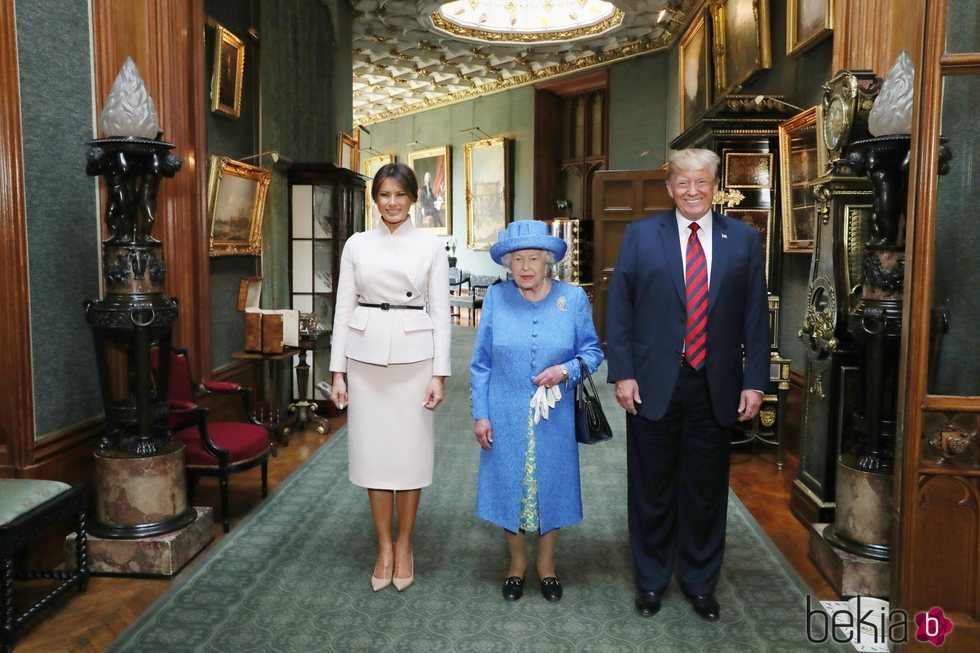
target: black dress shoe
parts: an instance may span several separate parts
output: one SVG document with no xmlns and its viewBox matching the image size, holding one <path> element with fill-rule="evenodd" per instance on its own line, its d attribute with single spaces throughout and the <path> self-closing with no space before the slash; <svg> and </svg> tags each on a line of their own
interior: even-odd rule
<svg viewBox="0 0 980 653">
<path fill-rule="evenodd" d="M 547 577 L 540 580 L 542 596 L 549 602 L 557 602 L 562 598 L 563 590 L 560 580 L 556 577 Z"/>
<path fill-rule="evenodd" d="M 661 603 L 662 593 L 649 590 L 640 590 L 635 600 L 635 607 L 641 616 L 648 617 L 655 615 L 661 609 Z"/>
<path fill-rule="evenodd" d="M 522 597 L 523 591 L 524 578 L 515 576 L 510 576 L 505 579 L 502 589 L 502 593 L 505 600 L 510 601 L 516 601 Z"/>
<path fill-rule="evenodd" d="M 719 604 L 712 594 L 700 594 L 696 595 L 689 595 L 688 598 L 695 612 L 704 619 L 710 621 L 715 621 L 719 619 L 720 613 L 720 608 Z"/>
</svg>

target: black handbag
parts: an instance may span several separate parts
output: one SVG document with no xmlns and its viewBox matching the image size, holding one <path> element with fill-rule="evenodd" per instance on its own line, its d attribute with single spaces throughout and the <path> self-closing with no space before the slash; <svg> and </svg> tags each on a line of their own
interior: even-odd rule
<svg viewBox="0 0 980 653">
<path fill-rule="evenodd" d="M 576 440 L 582 444 L 593 444 L 613 438 L 611 428 L 604 413 L 592 379 L 584 360 L 580 357 L 576 357 L 579 361 L 581 372 L 580 383 L 576 389 L 575 404 L 575 430 Z"/>
</svg>

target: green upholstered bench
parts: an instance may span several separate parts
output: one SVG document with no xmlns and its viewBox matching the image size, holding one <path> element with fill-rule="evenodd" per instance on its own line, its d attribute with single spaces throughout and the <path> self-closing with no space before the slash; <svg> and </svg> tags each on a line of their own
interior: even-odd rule
<svg viewBox="0 0 980 653">
<path fill-rule="evenodd" d="M 17 479 L 0 479 L 0 651 L 6 653 L 13 649 L 14 631 L 74 585 L 84 592 L 88 579 L 85 519 L 85 497 L 83 487 L 75 487 L 55 481 Z M 76 520 L 76 567 L 73 571 L 41 570 L 14 571 L 14 561 L 22 550 L 50 525 L 68 519 Z M 13 597 L 13 580 L 32 580 L 36 579 L 56 579 L 62 581 L 29 607 L 15 611 Z"/>
</svg>

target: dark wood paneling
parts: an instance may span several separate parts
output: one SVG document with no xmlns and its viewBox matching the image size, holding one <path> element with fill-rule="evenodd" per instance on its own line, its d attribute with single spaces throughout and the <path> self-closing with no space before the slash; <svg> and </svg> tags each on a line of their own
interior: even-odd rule
<svg viewBox="0 0 980 653">
<path fill-rule="evenodd" d="M 0 414 L 0 477 L 17 475 L 17 469 L 29 464 L 34 437 L 28 272 L 26 243 L 26 219 L 18 67 L 13 0 L 0 0 L 0 281 Z"/>
<path fill-rule="evenodd" d="M 593 313 L 600 341 L 605 342 L 605 316 L 608 300 L 608 289 L 624 232 L 630 223 L 640 218 L 670 209 L 674 205 L 666 190 L 666 170 L 597 171 L 592 184 L 594 234 L 593 280 L 595 279 Z"/>
</svg>

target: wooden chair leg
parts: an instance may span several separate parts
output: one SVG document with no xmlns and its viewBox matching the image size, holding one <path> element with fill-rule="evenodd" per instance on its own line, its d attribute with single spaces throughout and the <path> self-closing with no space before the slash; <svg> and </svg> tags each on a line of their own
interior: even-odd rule
<svg viewBox="0 0 980 653">
<path fill-rule="evenodd" d="M 219 478 L 220 494 L 223 528 L 225 533 L 229 533 L 229 484 L 228 473 L 226 470 L 222 470 Z"/>
<path fill-rule="evenodd" d="M 0 563 L 0 575 L 2 575 L 2 583 L 0 601 L 0 652 L 5 653 L 12 651 L 13 641 L 13 623 L 14 617 L 13 594 L 13 559 L 5 557 Z"/>
<path fill-rule="evenodd" d="M 261 481 L 262 495 L 265 499 L 268 495 L 268 461 L 262 463 L 261 468 Z"/>
</svg>

